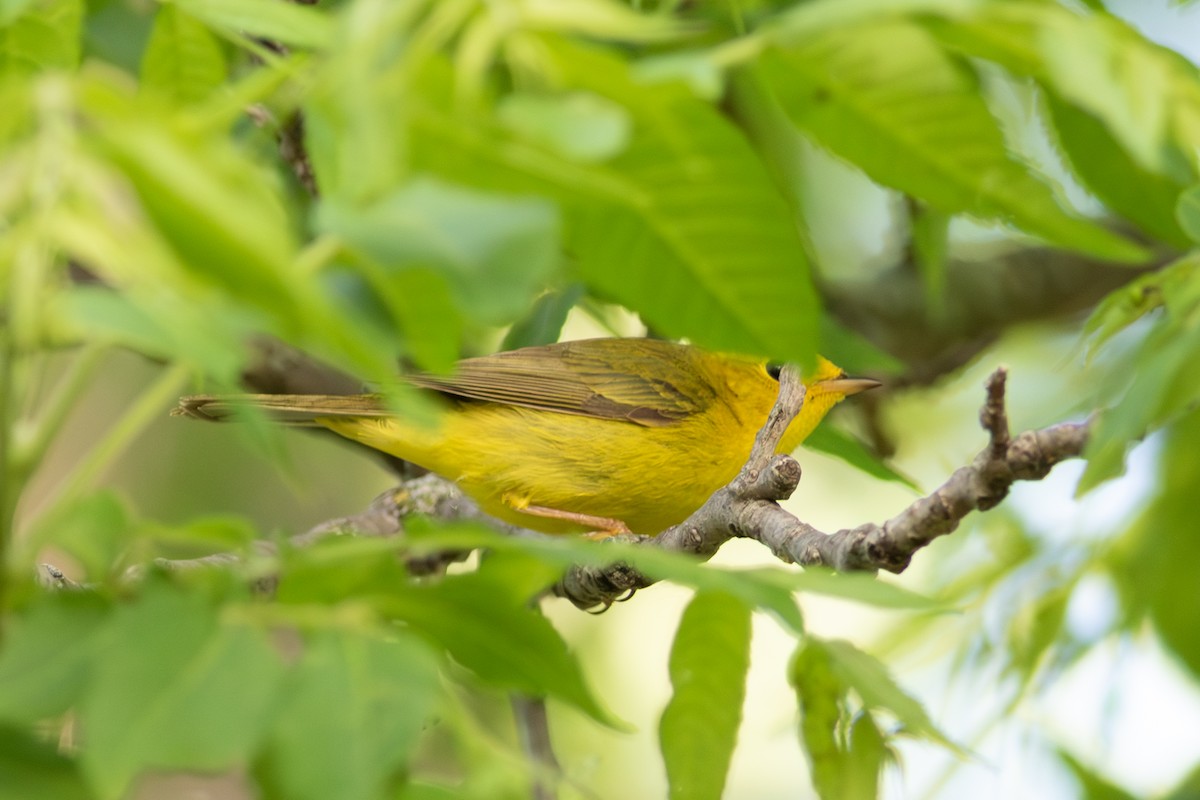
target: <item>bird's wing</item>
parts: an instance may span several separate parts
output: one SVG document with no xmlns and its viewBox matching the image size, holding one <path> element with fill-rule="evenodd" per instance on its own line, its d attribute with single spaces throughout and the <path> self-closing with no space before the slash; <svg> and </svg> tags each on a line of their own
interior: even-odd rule
<svg viewBox="0 0 1200 800">
<path fill-rule="evenodd" d="M 698 352 L 686 346 L 657 340 L 593 339 L 528 348 L 460 361 L 453 376 L 438 376 L 423 374 L 405 377 L 413 384 L 455 397 L 601 418 L 621 419 L 647 426 L 667 425 L 703 410 L 712 403 L 716 395 L 700 367 Z"/>
</svg>

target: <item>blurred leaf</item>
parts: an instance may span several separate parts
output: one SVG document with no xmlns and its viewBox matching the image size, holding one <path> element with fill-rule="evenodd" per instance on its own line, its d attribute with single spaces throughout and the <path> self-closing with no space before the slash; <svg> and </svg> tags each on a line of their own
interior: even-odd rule
<svg viewBox="0 0 1200 800">
<path fill-rule="evenodd" d="M 530 0 L 521 6 L 525 23 L 532 29 L 542 29 L 580 34 L 589 38 L 645 43 L 674 39 L 694 29 L 677 21 L 667 14 L 641 14 L 614 0 Z"/>
<path fill-rule="evenodd" d="M 1178 785 L 1162 798 L 1162 800 L 1196 800 L 1200 795 L 1200 764 L 1198 764 L 1182 779 Z"/>
<path fill-rule="evenodd" d="M 871 713 L 862 713 L 851 723 L 848 748 L 843 760 L 845 765 L 842 784 L 842 797 L 872 800 L 880 796 L 880 781 L 883 768 L 892 757 L 883 734 Z"/>
<path fill-rule="evenodd" d="M 1142 276 L 1123 287 L 1113 291 L 1100 302 L 1084 325 L 1084 335 L 1091 337 L 1088 355 L 1094 355 L 1096 351 L 1114 335 L 1149 313 L 1162 307 L 1168 297 L 1188 297 L 1200 293 L 1200 281 L 1196 280 L 1200 272 L 1200 260 L 1195 256 L 1186 256 L 1171 264 Z"/>
<path fill-rule="evenodd" d="M 24 13 L 37 0 L 3 0 L 0 3 L 0 25 L 7 25 Z"/>
<path fill-rule="evenodd" d="M 295 323 L 299 314 L 288 267 L 297 247 L 281 206 L 270 190 L 272 182 L 244 156 L 220 145 L 190 141 L 169 134 L 165 127 L 130 123 L 115 125 L 107 131 L 106 144 L 140 196 L 145 211 L 196 275 L 220 285 L 227 291 L 277 314 L 282 320 Z"/>
<path fill-rule="evenodd" d="M 305 48 L 323 48 L 332 38 L 334 26 L 330 14 L 316 8 L 271 0 L 172 0 L 184 11 L 214 27 L 222 28 L 233 34 L 265 38 L 281 44 Z"/>
<path fill-rule="evenodd" d="M 394 800 L 463 800 L 466 796 L 461 785 L 448 785 L 419 782 L 414 781 L 405 786 L 396 796 Z"/>
<path fill-rule="evenodd" d="M 513 596 L 510 584 L 502 577 L 482 572 L 451 576 L 435 586 L 424 586 L 394 592 L 378 600 L 382 609 L 401 618 L 407 625 L 446 649 L 452 657 L 486 682 L 537 696 L 550 696 L 570 704 L 602 724 L 621 729 L 625 725 L 600 704 L 586 684 L 580 665 L 552 625 L 538 612 L 528 607 L 528 597 Z"/>
<path fill-rule="evenodd" d="M 1196 562 L 1200 557 L 1200 539 L 1193 524 L 1196 488 L 1200 483 L 1200 462 L 1194 457 L 1200 442 L 1200 412 L 1193 410 L 1169 429 L 1157 480 L 1158 494 L 1131 528 L 1127 540 L 1114 559 L 1115 580 L 1136 620 L 1143 613 L 1148 613 L 1163 643 L 1194 676 L 1200 676 L 1200 639 L 1195 622 L 1200 616 L 1200 594 L 1194 591 Z"/>
<path fill-rule="evenodd" d="M 1060 761 L 1067 767 L 1078 782 L 1081 790 L 1081 797 L 1091 800 L 1136 800 L 1136 796 L 1127 792 L 1101 776 L 1094 770 L 1086 766 L 1065 750 L 1059 748 L 1057 755 Z"/>
<path fill-rule="evenodd" d="M 1138 336 L 1111 357 L 1106 372 L 1094 381 L 1095 404 L 1107 406 L 1094 422 L 1085 454 L 1089 462 L 1076 491 L 1079 496 L 1122 471 L 1127 450 L 1150 431 L 1169 422 L 1190 408 L 1200 396 L 1200 373 L 1192 368 L 1200 353 L 1200 272 L 1196 256 L 1189 255 L 1112 293 L 1089 318 L 1084 330 L 1091 335 L 1093 352 L 1138 318 L 1148 317 Z"/>
<path fill-rule="evenodd" d="M 464 302 L 456 303 L 451 286 L 442 272 L 420 267 L 376 275 L 375 288 L 385 291 L 394 318 L 399 327 L 404 352 L 422 369 L 437 372 L 450 372 L 461 353 L 462 308 L 468 304 Z M 481 277 L 478 283 L 488 283 Z"/>
<path fill-rule="evenodd" d="M 504 95 L 496 110 L 498 120 L 511 130 L 528 140 L 546 146 L 562 156 L 583 163 L 605 161 L 625 150 L 631 135 L 631 120 L 623 107 L 603 97 L 588 93 L 573 93 L 560 96 L 518 92 Z"/>
<path fill-rule="evenodd" d="M 87 789 L 79 773 L 76 763 L 60 754 L 52 743 L 35 738 L 26 731 L 0 726 L 0 797 L 24 800 L 90 800 L 93 796 Z"/>
<path fill-rule="evenodd" d="M 790 587 L 794 590 L 863 603 L 881 608 L 897 610 L 944 611 L 948 610 L 942 602 L 906 589 L 896 584 L 865 573 L 841 573 L 820 567 L 807 567 L 801 572 L 782 569 L 760 569 L 754 571 L 755 577 L 760 580 Z"/>
<path fill-rule="evenodd" d="M 236 552 L 242 550 L 258 539 L 259 531 L 247 518 L 231 515 L 211 515 L 193 519 L 177 524 L 169 524 L 153 522 L 142 522 L 139 526 L 140 535 L 151 538 L 161 545 L 166 544 L 192 549 L 203 549 L 205 554 L 213 552 Z"/>
<path fill-rule="evenodd" d="M 1193 242 L 1200 242 L 1200 185 L 1190 187 L 1179 196 L 1177 205 L 1175 209 L 1175 215 L 1180 227 Z"/>
<path fill-rule="evenodd" d="M 1138 262 L 1146 257 L 1144 249 L 1062 208 L 1051 189 L 1025 165 L 1011 158 L 998 125 L 983 101 L 975 75 L 965 64 L 943 52 L 933 37 L 915 23 L 889 21 L 832 30 L 790 43 L 767 54 L 767 74 L 794 122 L 832 152 L 851 161 L 875 180 L 920 199 L 945 214 L 966 213 L 985 219 L 1007 222 L 1056 243 L 1113 260 Z"/>
<path fill-rule="evenodd" d="M 82 44 L 82 25 L 85 7 L 83 0 L 33 0 L 10 8 L 0 9 L 0 73 L 31 73 L 55 69 L 74 69 L 79 63 Z"/>
<path fill-rule="evenodd" d="M 529 346 L 549 344 L 558 341 L 570 310 L 579 302 L 584 292 L 583 284 L 573 283 L 563 289 L 550 291 L 538 298 L 526 316 L 518 320 L 506 334 L 500 349 L 511 350 Z"/>
<path fill-rule="evenodd" d="M 102 626 L 109 607 L 93 593 L 56 592 L 43 595 L 23 614 L 12 616 L 0 655 L 0 720 L 23 723 L 30 723 L 63 713 L 76 703 L 83 692 L 98 650 Z M 21 796 L 0 793 L 0 796 Z"/>
<path fill-rule="evenodd" d="M 49 312 L 64 338 L 103 342 L 119 345 L 145 356 L 191 362 L 202 368 L 205 374 L 221 382 L 232 383 L 241 365 L 240 334 L 244 332 L 232 310 L 224 307 L 221 326 L 211 325 L 212 311 L 198 297 L 188 304 L 152 291 L 142 292 L 135 288 L 119 292 L 103 287 L 80 285 L 67 288 L 54 298 Z M 102 227 L 101 221 L 93 221 L 96 232 Z M 87 234 L 75 228 L 74 234 Z"/>
<path fill-rule="evenodd" d="M 1048 94 L 1046 101 L 1060 147 L 1068 158 L 1075 173 L 1089 190 L 1108 207 L 1159 240 L 1178 246 L 1187 246 L 1187 237 L 1176 222 L 1175 209 L 1181 186 L 1171 179 L 1147 170 L 1133 159 L 1098 119 Z"/>
<path fill-rule="evenodd" d="M 778 568 L 724 569 L 705 564 L 693 556 L 648 547 L 612 542 L 596 543 L 573 537 L 518 538 L 504 536 L 482 527 L 456 525 L 432 527 L 418 532 L 409 531 L 414 553 L 451 549 L 488 548 L 499 551 L 529 553 L 544 563 L 562 569 L 575 565 L 603 566 L 626 562 L 647 575 L 659 579 L 671 580 L 699 591 L 730 594 L 753 609 L 772 614 L 781 624 L 796 634 L 804 634 L 804 624 L 793 593 L 807 591 L 895 609 L 935 610 L 944 607 L 933 600 L 868 576 L 834 575 L 821 571 Z"/>
<path fill-rule="evenodd" d="M 624 152 L 604 164 L 583 164 L 566 159 L 534 142 L 518 139 L 482 119 L 466 117 L 448 104 L 449 76 L 431 65 L 420 87 L 420 104 L 414 108 L 413 155 L 416 165 L 461 182 L 509 191 L 537 193 L 556 198 L 563 205 L 568 248 L 578 261 L 579 274 L 592 292 L 627 306 L 664 334 L 689 337 L 704 347 L 806 361 L 813 355 L 817 318 L 815 298 L 792 215 L 743 135 L 715 110 L 676 84 L 647 86 L 633 82 L 622 62 L 596 50 L 576 47 L 548 37 L 540 40 L 564 80 L 577 90 L 591 92 L 623 106 L 633 122 L 633 137 Z"/>
<path fill-rule="evenodd" d="M 822 800 L 842 800 L 848 781 L 838 737 L 838 727 L 842 719 L 846 688 L 842 681 L 835 675 L 830 654 L 817 640 L 807 636 L 793 657 L 789 672 L 790 681 L 797 694 L 800 716 L 801 741 L 810 763 L 812 784 Z"/>
<path fill-rule="evenodd" d="M 1089 460 L 1076 491 L 1077 497 L 1090 491 L 1102 482 L 1123 473 L 1127 451 L 1152 430 L 1169 422 L 1192 405 L 1200 395 L 1200 375 L 1192 368 L 1200 356 L 1200 329 L 1193 325 L 1183 327 L 1160 322 L 1141 342 L 1132 358 L 1125 362 L 1131 369 L 1126 378 L 1129 386 L 1118 403 L 1111 397 L 1106 399 L 1112 404 L 1095 419 L 1084 455 Z"/>
<path fill-rule="evenodd" d="M 887 711 L 896 717 L 910 734 L 924 736 L 952 749 L 958 750 L 933 724 L 921 704 L 901 688 L 890 675 L 885 665 L 877 659 L 844 640 L 825 640 L 820 644 L 829 654 L 833 671 L 843 683 L 858 694 L 866 708 Z"/>
<path fill-rule="evenodd" d="M 870 452 L 864 444 L 852 436 L 830 425 L 819 426 L 804 440 L 804 447 L 831 455 L 878 479 L 899 483 L 919 492 L 920 488 L 913 479 L 895 470 Z"/>
<path fill-rule="evenodd" d="M 943 314 L 946 289 L 946 266 L 951 216 L 919 204 L 911 213 L 911 232 L 913 256 L 921 278 L 926 300 L 926 305 L 934 317 Z"/>
<path fill-rule="evenodd" d="M 697 593 L 683 613 L 672 648 L 669 668 L 674 693 L 660 720 L 659 737 L 670 786 L 670 797 L 675 799 L 720 800 L 737 739 L 749 662 L 751 610 L 734 596 L 715 593 Z"/>
<path fill-rule="evenodd" d="M 302 548 L 285 548 L 281 554 L 281 565 L 275 599 L 281 605 L 293 605 L 299 608 L 315 605 L 335 605 L 350 598 L 364 598 L 405 586 L 412 581 L 403 560 L 397 557 L 397 542 L 389 537 L 357 537 L 335 536 L 322 539 Z"/>
<path fill-rule="evenodd" d="M 904 369 L 903 362 L 881 349 L 857 332 L 843 326 L 829 315 L 823 314 L 820 323 L 820 336 L 822 353 L 836 364 L 845 366 L 852 375 L 865 371 L 873 373 L 901 373 Z"/>
<path fill-rule="evenodd" d="M 126 549 L 133 536 L 134 522 L 125 504 L 112 491 L 100 491 L 85 496 L 64 506 L 60 504 L 52 508 L 46 516 L 39 519 L 27 542 L 21 545 L 31 553 L 45 546 L 59 547 L 78 560 L 88 580 L 102 580 L 120 565 L 119 555 Z"/>
<path fill-rule="evenodd" d="M 394 273 L 420 266 L 436 271 L 448 281 L 464 313 L 490 324 L 509 322 L 523 312 L 551 276 L 558 263 L 558 222 L 555 208 L 545 200 L 486 194 L 424 177 L 406 185 L 366 208 L 352 208 L 334 199 L 321 203 L 315 220 L 318 229 L 338 236 Z"/>
<path fill-rule="evenodd" d="M 1009 661 L 1009 669 L 1014 670 L 1022 683 L 1027 683 L 1033 676 L 1042 662 L 1044 655 L 1052 648 L 1066 643 L 1063 627 L 1067 607 L 1074 587 L 1073 582 L 1058 586 L 1047 587 L 1035 598 L 1029 598 L 1017 608 L 1006 633 L 1007 645 L 1006 654 Z"/>
<path fill-rule="evenodd" d="M 424 645 L 403 632 L 385 639 L 368 634 L 328 631 L 308 640 L 299 663 L 293 669 L 286 686 L 285 699 L 271 730 L 265 758 L 258 769 L 268 796 L 296 800 L 373 800 L 380 797 L 388 780 L 404 769 L 440 693 L 436 658 Z"/>
<path fill-rule="evenodd" d="M 228 71 L 225 56 L 218 41 L 207 28 L 174 4 L 168 3 L 160 6 L 156 15 L 153 29 L 142 59 L 141 85 L 181 106 L 204 101 L 227 79 Z"/>
<path fill-rule="evenodd" d="M 88 746 L 83 752 L 83 769 L 102 798 L 121 797 L 132 778 L 150 769 L 221 770 L 245 762 L 254 751 L 266 726 L 284 668 L 265 633 L 239 625 L 219 622 L 216 610 L 203 595 L 151 580 L 136 601 L 117 610 L 108 626 L 94 666 L 95 677 L 79 708 L 80 720 L 88 732 Z"/>
<path fill-rule="evenodd" d="M 1200 80 L 1195 66 L 1179 55 L 1152 42 L 1125 22 L 1110 14 L 1081 14 L 1055 3 L 1000 2 L 977 5 L 955 18 L 927 19 L 927 24 L 945 42 L 971 56 L 995 61 L 1016 74 L 1031 76 L 1046 86 L 1052 95 L 1103 122 L 1128 155 L 1149 172 L 1179 180 L 1195 180 L 1199 168 L 1192 144 L 1200 133 Z M 1192 158 L 1190 167 L 1179 158 Z"/>
<path fill-rule="evenodd" d="M 726 86 L 724 71 L 709 54 L 701 52 L 672 51 L 642 58 L 634 63 L 632 75 L 638 82 L 650 84 L 663 82 L 678 81 L 684 83 L 695 96 L 710 102 L 720 101 Z"/>
</svg>

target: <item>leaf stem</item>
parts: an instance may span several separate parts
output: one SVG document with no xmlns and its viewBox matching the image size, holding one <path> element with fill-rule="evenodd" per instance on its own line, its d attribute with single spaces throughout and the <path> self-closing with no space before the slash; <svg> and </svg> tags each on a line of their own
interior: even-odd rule
<svg viewBox="0 0 1200 800">
<path fill-rule="evenodd" d="M 110 350 L 109 345 L 92 343 L 84 346 L 72 361 L 66 372 L 57 383 L 46 409 L 34 423 L 31 431 L 27 434 L 14 439 L 11 458 L 12 468 L 24 478 L 33 471 L 44 456 L 54 436 L 61 428 L 67 416 L 74 407 L 82 391 L 101 364 Z"/>
<path fill-rule="evenodd" d="M 190 368 L 183 364 L 176 364 L 163 372 L 155 382 L 141 394 L 129 409 L 77 465 L 60 486 L 57 496 L 44 513 L 49 513 L 54 507 L 73 500 L 98 477 L 101 472 L 155 419 L 165 413 L 164 409 L 182 390 L 190 373 Z"/>
<path fill-rule="evenodd" d="M 21 478 L 14 466 L 12 449 L 15 426 L 14 377 L 14 364 L 16 352 L 12 327 L 8 324 L 0 326 L 0 641 L 3 641 L 6 604 L 9 588 L 9 555 L 15 530 L 16 499 L 20 494 Z"/>
</svg>

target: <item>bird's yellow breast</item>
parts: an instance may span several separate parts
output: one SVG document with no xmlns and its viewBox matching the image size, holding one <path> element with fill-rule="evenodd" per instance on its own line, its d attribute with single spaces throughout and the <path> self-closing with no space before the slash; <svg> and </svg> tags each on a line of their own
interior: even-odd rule
<svg viewBox="0 0 1200 800">
<path fill-rule="evenodd" d="M 435 429 L 422 429 L 395 418 L 324 419 L 319 422 L 342 435 L 417 464 L 454 481 L 488 512 L 511 523 L 550 532 L 579 530 L 576 524 L 522 514 L 518 509 L 529 505 L 621 520 L 634 532 L 653 534 L 682 521 L 719 488 L 731 480 L 746 461 L 754 439 L 777 396 L 778 384 L 758 363 L 717 361 L 700 363 L 701 378 L 714 388 L 716 400 L 698 413 L 658 426 L 495 403 L 468 401 L 449 404 Z M 780 452 L 794 450 L 838 399 L 811 388 L 805 405 L 781 443 Z"/>
</svg>

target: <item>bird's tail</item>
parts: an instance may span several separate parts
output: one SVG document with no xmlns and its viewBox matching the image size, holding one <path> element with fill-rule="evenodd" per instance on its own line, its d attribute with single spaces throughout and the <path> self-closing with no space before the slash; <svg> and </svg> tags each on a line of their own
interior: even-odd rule
<svg viewBox="0 0 1200 800">
<path fill-rule="evenodd" d="M 316 426 L 318 419 L 336 417 L 389 417 L 383 397 L 376 394 L 348 395 L 298 395 L 240 394 L 236 395 L 195 395 L 181 398 L 177 407 L 171 411 L 172 416 L 184 416 L 209 421 L 225 421 L 248 409 L 257 409 L 266 413 L 273 421 L 296 426 Z"/>
</svg>

